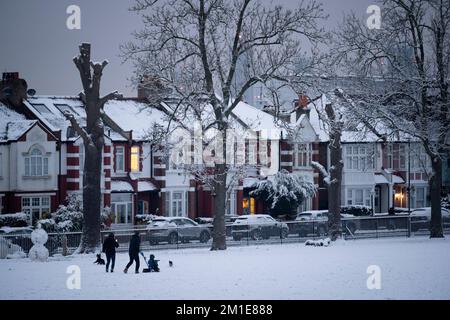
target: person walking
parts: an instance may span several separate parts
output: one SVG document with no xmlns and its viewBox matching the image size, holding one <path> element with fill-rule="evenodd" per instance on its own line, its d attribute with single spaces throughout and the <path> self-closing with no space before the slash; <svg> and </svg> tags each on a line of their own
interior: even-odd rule
<svg viewBox="0 0 450 320">
<path fill-rule="evenodd" d="M 137 230 L 131 238 L 129 246 L 129 256 L 130 260 L 128 264 L 126 266 L 123 273 L 127 273 L 129 268 L 133 263 L 133 261 L 136 263 L 135 268 L 135 273 L 139 273 L 140 261 L 139 262 L 140 242 L 140 238 L 139 233 Z"/>
<path fill-rule="evenodd" d="M 111 274 L 114 270 L 116 253 L 116 248 L 120 247 L 115 237 L 114 233 L 111 232 L 105 240 L 104 239 L 103 245 L 102 252 L 104 252 L 106 256 L 107 261 L 106 266 L 106 272 L 109 272 L 109 267 L 111 262 Z"/>
</svg>

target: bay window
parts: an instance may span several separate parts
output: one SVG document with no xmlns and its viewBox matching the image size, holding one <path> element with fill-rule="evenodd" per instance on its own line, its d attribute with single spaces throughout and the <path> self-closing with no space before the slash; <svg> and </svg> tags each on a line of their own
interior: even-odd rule
<svg viewBox="0 0 450 320">
<path fill-rule="evenodd" d="M 40 195 L 35 197 L 22 197 L 22 211 L 28 215 L 29 215 L 31 224 L 34 225 L 38 220 L 43 219 L 48 217 L 50 213 L 50 197 L 48 196 L 41 197 Z"/>
</svg>

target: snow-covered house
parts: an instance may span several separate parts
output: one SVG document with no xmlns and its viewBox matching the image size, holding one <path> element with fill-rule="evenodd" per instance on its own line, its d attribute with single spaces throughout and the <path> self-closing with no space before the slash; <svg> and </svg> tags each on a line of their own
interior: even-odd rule
<svg viewBox="0 0 450 320">
<path fill-rule="evenodd" d="M 342 146 L 342 155 L 344 163 L 342 187 L 342 204 L 347 206 L 362 205 L 373 208 L 374 212 L 388 212 L 389 208 L 394 207 L 407 208 L 408 161 L 410 161 L 411 208 L 423 207 L 429 205 L 429 193 L 427 172 L 430 172 L 430 163 L 419 142 L 412 140 L 408 144 L 408 139 L 399 135 L 389 135 L 386 143 L 374 134 L 362 129 L 363 124 L 359 124 L 352 130 L 345 130 L 342 134 L 341 140 Z M 305 108 L 310 122 L 319 137 L 319 163 L 329 169 L 329 153 L 328 149 L 329 137 L 326 126 L 320 115 L 324 113 L 325 102 L 331 101 L 330 97 L 321 96 L 311 101 Z M 326 187 L 321 180 L 319 192 L 319 209 L 327 209 L 327 194 Z M 343 104 L 340 108 L 346 108 Z"/>
<path fill-rule="evenodd" d="M 82 101 L 77 97 L 41 96 L 26 96 L 27 83 L 14 74 L 14 81 L 21 81 L 22 86 L 0 97 L 0 101 L 5 101 L 0 106 L 0 212 L 7 213 L 23 211 L 30 214 L 30 223 L 46 216 L 64 202 L 69 193 L 81 194 L 83 179 L 84 150 L 82 141 L 64 116 L 64 112 L 70 112 L 82 126 L 86 117 Z M 213 198 L 207 186 L 187 172 L 170 164 L 160 145 L 156 145 L 151 136 L 151 129 L 155 124 L 163 126 L 167 123 L 167 103 L 151 108 L 144 100 L 137 98 L 125 98 L 108 102 L 104 107 L 105 141 L 101 185 L 103 207 L 111 207 L 113 224 L 134 224 L 136 215 L 149 213 L 172 216 L 188 216 L 192 218 L 203 216 L 213 216 Z M 314 173 L 308 165 L 315 151 L 311 143 L 317 140 L 315 134 L 310 134 L 307 147 L 296 149 L 285 140 L 285 132 L 277 126 L 272 115 L 242 102 L 234 109 L 231 117 L 234 128 L 241 132 L 250 132 L 251 138 L 244 139 L 244 150 L 245 172 L 231 184 L 227 208 L 229 214 L 243 214 L 262 213 L 267 210 L 262 203 L 249 196 L 255 181 L 269 178 L 282 169 L 307 174 L 314 180 Z M 296 120 L 312 132 L 312 128 L 302 117 Z M 254 164 L 250 160 L 250 148 L 257 150 Z M 8 79 L 1 85 L 11 85 Z"/>
</svg>

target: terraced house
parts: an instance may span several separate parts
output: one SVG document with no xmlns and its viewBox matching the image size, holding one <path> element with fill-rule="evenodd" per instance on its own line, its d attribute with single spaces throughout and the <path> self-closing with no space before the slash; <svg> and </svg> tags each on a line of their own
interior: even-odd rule
<svg viewBox="0 0 450 320">
<path fill-rule="evenodd" d="M 5 73 L 0 86 L 0 213 L 26 212 L 30 218 L 30 224 L 56 210 L 59 205 L 64 203 L 69 192 L 81 194 L 83 186 L 84 145 L 62 113 L 70 111 L 82 125 L 86 117 L 82 101 L 77 97 L 27 96 L 27 83 L 16 73 Z M 213 217 L 213 196 L 209 187 L 193 174 L 169 161 L 180 154 L 180 150 L 168 150 L 168 144 L 155 143 L 151 129 L 156 125 L 165 126 L 170 105 L 165 103 L 150 108 L 145 99 L 138 97 L 109 101 L 104 108 L 105 139 L 102 174 L 102 206 L 111 208 L 113 225 L 135 224 L 137 214 L 153 214 L 170 216 Z M 301 139 L 293 141 L 270 113 L 241 102 L 233 112 L 232 119 L 239 130 L 253 133 L 242 141 L 245 168 L 235 180 L 230 181 L 227 208 L 227 214 L 245 214 L 268 213 L 265 204 L 249 195 L 257 180 L 270 179 L 281 169 L 306 176 L 318 186 L 317 194 L 303 203 L 299 210 L 327 209 L 327 190 L 318 172 L 310 165 L 313 160 L 329 168 L 328 135 L 319 118 L 320 109 L 312 107 L 318 103 L 301 97 L 284 116 L 283 120 L 299 128 Z M 372 207 L 375 212 L 387 212 L 391 206 L 407 208 L 407 182 L 412 183 L 411 207 L 422 207 L 428 205 L 427 169 L 430 163 L 415 142 L 398 139 L 383 143 L 373 136 L 362 137 L 354 132 L 344 132 L 343 139 L 344 174 L 342 193 L 342 205 L 363 205 Z M 250 149 L 257 151 L 252 163 Z M 410 161 L 410 173 L 408 178 L 408 161 Z"/>
</svg>

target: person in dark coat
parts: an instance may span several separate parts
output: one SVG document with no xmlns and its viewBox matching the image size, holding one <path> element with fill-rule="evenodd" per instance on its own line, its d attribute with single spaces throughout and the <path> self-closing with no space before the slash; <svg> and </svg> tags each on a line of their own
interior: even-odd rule
<svg viewBox="0 0 450 320">
<path fill-rule="evenodd" d="M 158 264 L 159 260 L 156 260 L 154 255 L 152 254 L 151 253 L 150 258 L 148 264 L 150 271 L 158 272 L 160 271 L 159 268 Z"/>
<path fill-rule="evenodd" d="M 129 246 L 129 254 L 130 260 L 125 269 L 124 268 L 124 273 L 127 273 L 129 268 L 133 263 L 133 261 L 136 263 L 135 268 L 135 273 L 139 273 L 140 261 L 139 262 L 140 243 L 140 239 L 139 232 L 136 231 L 132 237 L 131 238 Z"/>
<path fill-rule="evenodd" d="M 109 233 L 108 237 L 105 240 L 103 244 L 102 253 L 103 251 L 106 255 L 107 262 L 106 265 L 106 272 L 108 272 L 110 263 L 111 263 L 111 272 L 115 271 L 114 270 L 116 253 L 116 249 L 120 246 L 115 238 L 114 233 Z"/>
</svg>

